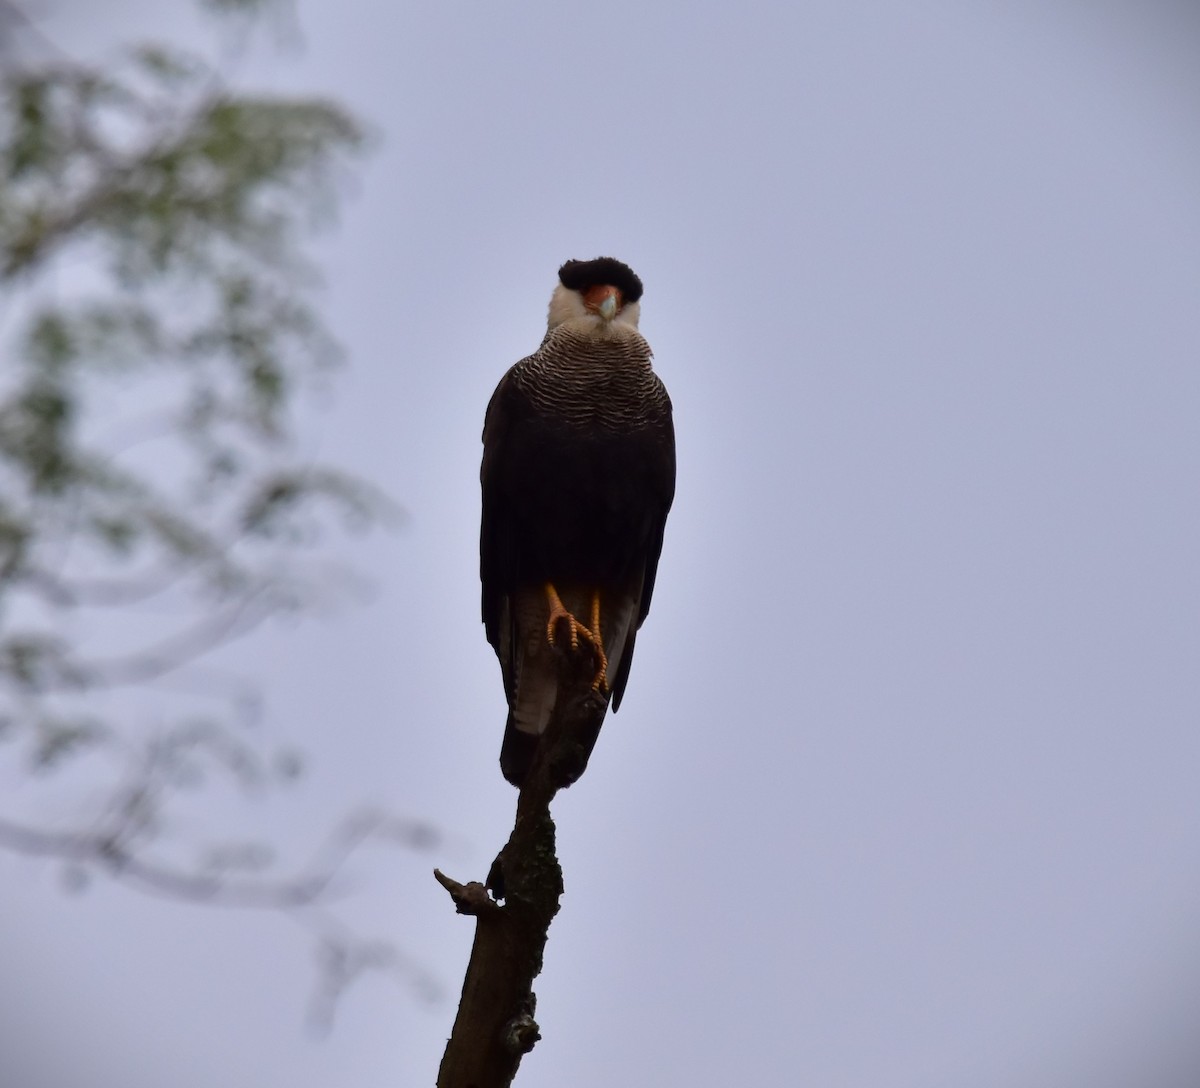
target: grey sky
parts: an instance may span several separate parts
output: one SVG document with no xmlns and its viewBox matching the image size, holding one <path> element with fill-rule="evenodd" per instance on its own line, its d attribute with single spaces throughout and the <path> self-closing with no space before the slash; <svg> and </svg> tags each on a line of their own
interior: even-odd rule
<svg viewBox="0 0 1200 1088">
<path fill-rule="evenodd" d="M 314 772 L 290 803 L 254 814 L 265 831 L 300 850 L 346 806 L 365 797 L 431 820 L 450 840 L 435 856 L 364 858 L 349 915 L 397 941 L 444 985 L 441 1003 L 425 1004 L 370 980 L 348 995 L 331 1039 L 316 1043 L 301 1031 L 311 972 L 305 942 L 278 920 L 160 905 L 111 887 L 67 898 L 50 868 L 0 856 L 5 967 L 0 1029 L 46 1062 L 47 1088 L 81 1066 L 79 1084 L 389 1086 L 432 1083 L 472 938 L 427 870 L 479 879 L 510 828 L 515 795 L 496 767 L 505 709 L 498 671 L 477 616 L 478 453 L 483 408 L 503 369 L 538 344 L 556 268 L 566 257 L 619 256 L 646 281 L 642 325 L 676 406 L 680 487 L 623 711 L 608 720 L 586 777 L 555 803 L 567 890 L 537 988 L 544 1039 L 523 1065 L 519 1085 L 737 1085 L 1186 1088 L 1200 1070 L 1200 746 L 1197 290 L 1200 285 L 1200 21 L 1187 5 L 1160 3 L 650 3 L 299 4 L 302 53 L 253 52 L 245 82 L 336 94 L 368 118 L 381 140 L 336 229 L 321 240 L 326 312 L 352 360 L 313 443 L 387 486 L 412 515 L 406 532 L 354 550 L 380 586 L 376 604 L 293 630 L 272 631 L 237 652 L 270 696 L 269 731 L 302 742 Z M 127 33 L 195 35 L 189 11 L 126 0 L 98 13 L 63 8 L 45 27 L 77 54 Z"/>
</svg>

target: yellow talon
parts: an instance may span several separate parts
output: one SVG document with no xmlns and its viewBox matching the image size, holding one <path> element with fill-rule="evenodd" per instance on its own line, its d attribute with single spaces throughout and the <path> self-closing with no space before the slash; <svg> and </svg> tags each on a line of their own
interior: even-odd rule
<svg viewBox="0 0 1200 1088">
<path fill-rule="evenodd" d="M 593 643 L 598 659 L 598 669 L 592 684 L 592 691 L 607 690 L 607 675 L 608 659 L 603 647 L 600 620 L 600 598 L 599 591 L 595 590 L 592 596 L 592 627 Z"/>
<path fill-rule="evenodd" d="M 589 643 L 593 641 L 592 632 L 575 618 L 564 606 L 553 584 L 547 583 L 545 588 L 550 608 L 549 617 L 547 623 L 547 640 L 551 646 L 556 644 L 556 627 L 559 620 L 565 619 L 567 622 L 572 650 L 577 650 L 579 645 L 579 638 L 581 634 Z"/>
<path fill-rule="evenodd" d="M 556 630 L 559 620 L 566 620 L 569 633 L 572 652 L 578 650 L 581 638 L 591 644 L 597 659 L 597 668 L 591 690 L 607 690 L 607 674 L 608 660 L 603 647 L 600 620 L 600 595 L 598 589 L 592 592 L 591 627 L 587 627 L 566 609 L 553 584 L 547 582 L 544 587 L 549 605 L 549 616 L 546 629 L 547 642 L 552 646 L 556 644 Z"/>
</svg>

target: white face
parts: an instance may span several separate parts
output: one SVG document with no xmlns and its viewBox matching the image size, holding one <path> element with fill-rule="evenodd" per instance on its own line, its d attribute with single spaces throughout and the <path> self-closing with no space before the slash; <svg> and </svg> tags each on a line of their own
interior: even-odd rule
<svg viewBox="0 0 1200 1088">
<path fill-rule="evenodd" d="M 578 332 L 599 337 L 617 337 L 636 333 L 640 314 L 640 302 L 627 303 L 618 308 L 611 319 L 607 319 L 596 309 L 588 305 L 580 292 L 568 289 L 560 284 L 555 289 L 550 302 L 548 324 L 549 330 L 565 325 Z"/>
</svg>

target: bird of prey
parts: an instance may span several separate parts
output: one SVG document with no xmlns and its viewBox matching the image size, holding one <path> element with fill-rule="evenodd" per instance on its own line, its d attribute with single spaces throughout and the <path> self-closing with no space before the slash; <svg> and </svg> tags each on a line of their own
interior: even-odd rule
<svg viewBox="0 0 1200 1088">
<path fill-rule="evenodd" d="M 651 366 L 651 350 L 638 329 L 643 284 L 628 266 L 610 257 L 564 263 L 550 302 L 547 333 L 536 351 L 507 370 L 488 404 L 483 431 L 481 556 L 482 614 L 488 639 L 499 658 L 509 709 L 500 761 L 505 779 L 521 786 L 559 694 L 555 647 L 591 652 L 595 668 L 593 689 L 619 707 L 627 682 L 637 631 L 649 611 L 666 521 L 675 488 L 675 448 L 670 398 Z"/>
</svg>

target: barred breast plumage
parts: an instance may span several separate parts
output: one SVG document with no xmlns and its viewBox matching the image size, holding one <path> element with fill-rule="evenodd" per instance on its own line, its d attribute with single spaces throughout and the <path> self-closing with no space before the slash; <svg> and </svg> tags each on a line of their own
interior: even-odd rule
<svg viewBox="0 0 1200 1088">
<path fill-rule="evenodd" d="M 651 368 L 652 352 L 640 333 L 615 339 L 592 339 L 561 327 L 549 331 L 538 350 L 512 368 L 513 381 L 538 409 L 570 425 L 584 428 L 594 426 L 617 432 L 643 426 L 670 414 L 670 403 L 664 385 Z"/>
</svg>

